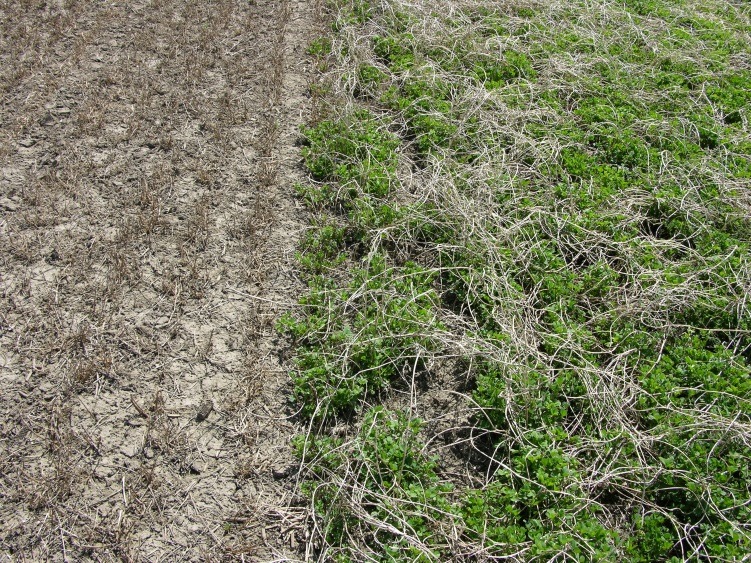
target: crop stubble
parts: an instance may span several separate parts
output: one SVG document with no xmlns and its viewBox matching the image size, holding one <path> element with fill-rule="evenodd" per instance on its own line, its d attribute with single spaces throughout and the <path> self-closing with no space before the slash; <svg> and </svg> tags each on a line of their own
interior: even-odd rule
<svg viewBox="0 0 751 563">
<path fill-rule="evenodd" d="M 306 512 L 295 505 L 287 441 L 296 431 L 285 414 L 286 377 L 279 358 L 284 346 L 274 335 L 272 320 L 293 301 L 297 282 L 290 263 L 301 223 L 290 186 L 299 175 L 294 142 L 305 103 L 307 77 L 304 53 L 316 10 L 312 2 L 158 0 L 151 2 L 1 2 L 0 47 L 0 248 L 0 444 L 0 555 L 9 560 L 206 560 L 293 557 Z"/>
</svg>

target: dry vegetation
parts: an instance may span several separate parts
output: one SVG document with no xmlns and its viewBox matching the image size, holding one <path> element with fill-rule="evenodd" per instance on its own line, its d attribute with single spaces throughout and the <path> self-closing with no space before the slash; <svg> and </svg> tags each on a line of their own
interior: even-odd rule
<svg viewBox="0 0 751 563">
<path fill-rule="evenodd" d="M 287 472 L 294 462 L 287 443 L 295 431 L 286 414 L 286 375 L 280 364 L 281 345 L 273 329 L 274 319 L 294 301 L 296 279 L 289 261 L 301 226 L 292 196 L 299 150 L 293 146 L 306 101 L 303 56 L 316 10 L 312 2 L 159 0 L 139 2 L 0 1 L 0 375 L 0 558 L 4 561 L 81 560 L 166 561 L 189 560 L 268 560 L 296 555 L 306 509 L 298 503 Z"/>
<path fill-rule="evenodd" d="M 751 311 L 751 221 L 751 15 L 748 2 L 675 0 L 584 1 L 580 2 L 343 0 L 332 9 L 333 32 L 311 45 L 322 72 L 304 154 L 312 179 L 298 190 L 316 217 L 299 256 L 309 288 L 299 311 L 282 319 L 280 328 L 297 340 L 295 398 L 309 429 L 296 442 L 304 467 L 300 483 L 315 512 L 313 541 L 321 561 L 743 561 L 751 554 Z"/>
</svg>

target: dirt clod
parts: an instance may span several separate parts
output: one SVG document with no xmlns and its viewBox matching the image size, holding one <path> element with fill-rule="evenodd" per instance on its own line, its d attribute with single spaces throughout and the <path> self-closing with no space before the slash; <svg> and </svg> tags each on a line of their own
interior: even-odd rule
<svg viewBox="0 0 751 563">
<path fill-rule="evenodd" d="M 213 404 L 211 401 L 207 401 L 202 403 L 196 415 L 196 421 L 200 422 L 208 418 L 211 413 L 213 409 Z"/>
</svg>

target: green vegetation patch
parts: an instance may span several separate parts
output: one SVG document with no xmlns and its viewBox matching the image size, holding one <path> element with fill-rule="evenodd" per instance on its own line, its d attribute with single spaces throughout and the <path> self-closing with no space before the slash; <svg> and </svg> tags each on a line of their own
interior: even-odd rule
<svg viewBox="0 0 751 563">
<path fill-rule="evenodd" d="M 406 365 L 416 369 L 425 363 L 421 356 L 435 348 L 431 332 L 440 326 L 434 313 L 438 298 L 431 284 L 435 275 L 413 263 L 407 263 L 400 267 L 388 267 L 382 254 L 371 256 L 367 268 L 355 270 L 347 287 L 341 289 L 320 275 L 310 280 L 311 292 L 302 301 L 302 320 L 289 315 L 280 319 L 280 327 L 295 337 L 299 344 L 296 362 L 299 370 L 295 380 L 295 396 L 304 414 L 316 418 L 324 418 L 343 413 L 349 414 L 360 407 L 365 399 L 387 388 Z"/>
<path fill-rule="evenodd" d="M 496 558 L 515 561 L 740 561 L 751 552 L 751 315 L 747 301 L 751 280 L 751 73 L 751 10 L 740 2 L 677 0 L 569 3 L 441 2 L 422 5 L 395 0 L 339 2 L 332 14 L 336 37 L 314 43 L 310 53 L 329 62 L 322 79 L 331 93 L 323 118 L 306 128 L 303 155 L 312 179 L 298 190 L 314 217 L 298 256 L 309 289 L 297 309 L 278 324 L 295 342 L 294 403 L 311 430 L 297 443 L 305 489 L 315 514 L 316 548 L 324 561 L 433 561 Z"/>
<path fill-rule="evenodd" d="M 379 551 L 386 560 L 428 561 L 442 556 L 439 550 L 426 550 L 426 546 L 442 542 L 444 533 L 441 524 L 454 510 L 448 500 L 451 484 L 441 480 L 436 471 L 438 462 L 424 453 L 419 435 L 423 423 L 402 413 L 375 407 L 365 412 L 357 433 L 351 440 L 322 437 L 297 441 L 298 456 L 314 470 L 303 486 L 311 498 L 315 509 L 325 520 L 324 539 L 336 546 L 334 559 L 345 561 L 358 552 Z M 374 521 L 382 523 L 374 531 L 369 524 Z"/>
</svg>

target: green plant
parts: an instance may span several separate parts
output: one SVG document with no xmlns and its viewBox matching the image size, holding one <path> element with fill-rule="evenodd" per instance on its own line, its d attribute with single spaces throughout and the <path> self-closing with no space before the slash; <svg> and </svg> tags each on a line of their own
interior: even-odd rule
<svg viewBox="0 0 751 563">
<path fill-rule="evenodd" d="M 347 424 L 352 438 L 327 445 L 335 462 L 308 460 L 329 522 L 338 522 L 322 542 L 325 551 L 355 560 L 434 560 L 452 553 L 435 531 L 456 525 L 451 550 L 513 560 L 637 561 L 738 560 L 750 549 L 748 473 L 740 460 L 749 458 L 751 326 L 746 294 L 751 280 L 751 223 L 748 219 L 749 150 L 747 70 L 740 61 L 751 56 L 747 11 L 723 0 L 658 0 L 506 6 L 460 2 L 444 13 L 427 4 L 390 0 L 361 9 L 347 2 L 340 5 L 341 44 L 331 56 L 332 103 L 350 108 L 309 131 L 305 162 L 317 183 L 300 191 L 312 209 L 325 217 L 303 244 L 300 260 L 311 288 L 296 316 L 281 323 L 296 340 L 295 399 L 303 414 L 324 436 L 330 423 Z M 437 387 L 466 399 L 456 428 L 423 425 L 413 434 L 431 436 L 418 451 L 403 440 L 410 423 L 387 411 L 371 410 L 373 403 L 399 404 L 443 421 Z M 421 477 L 414 497 L 404 470 Z M 432 483 L 445 483 L 445 492 L 428 493 Z"/>
<path fill-rule="evenodd" d="M 316 510 L 323 519 L 326 540 L 344 548 L 344 554 L 352 555 L 376 549 L 388 560 L 435 561 L 440 556 L 438 551 L 421 547 L 441 538 L 436 523 L 452 510 L 447 498 L 452 487 L 440 481 L 436 473 L 436 461 L 423 453 L 419 435 L 423 423 L 402 413 L 375 407 L 365 413 L 357 436 L 349 442 L 324 437 L 297 441 L 298 454 L 312 476 L 339 483 L 338 488 L 320 487 L 315 480 L 309 480 L 304 488 L 313 499 Z M 364 545 L 347 545 L 341 541 L 347 538 L 365 537 Z"/>
<path fill-rule="evenodd" d="M 308 47 L 308 54 L 317 57 L 323 57 L 330 53 L 331 49 L 331 42 L 330 38 L 326 37 L 321 37 L 312 41 Z"/>
<path fill-rule="evenodd" d="M 309 145 L 302 150 L 305 162 L 314 179 L 321 181 L 336 181 L 348 188 L 351 197 L 355 197 L 361 192 L 382 196 L 388 194 L 398 160 L 396 150 L 399 145 L 398 139 L 386 130 L 385 126 L 367 111 L 359 111 L 335 121 L 324 121 L 312 128 L 305 128 L 303 132 Z"/>
<path fill-rule="evenodd" d="M 366 269 L 356 270 L 348 287 L 338 291 L 322 286 L 313 290 L 302 302 L 305 313 L 304 318 L 297 320 L 290 316 L 282 317 L 279 328 L 295 337 L 302 345 L 296 360 L 299 372 L 295 379 L 295 396 L 304 414 L 318 418 L 349 412 L 361 405 L 364 399 L 385 389 L 405 365 L 413 369 L 422 365 L 421 352 L 435 347 L 429 331 L 438 326 L 433 310 L 436 296 L 431 286 L 435 275 L 409 262 L 400 268 L 389 268 L 382 256 L 375 255 Z"/>
<path fill-rule="evenodd" d="M 520 79 L 534 80 L 536 77 L 536 73 L 529 58 L 526 54 L 511 50 L 503 52 L 503 59 L 499 60 L 492 58 L 484 58 L 475 63 L 473 70 L 473 74 L 477 81 L 484 85 L 487 89 L 492 90 L 503 86 L 509 82 Z"/>
</svg>

